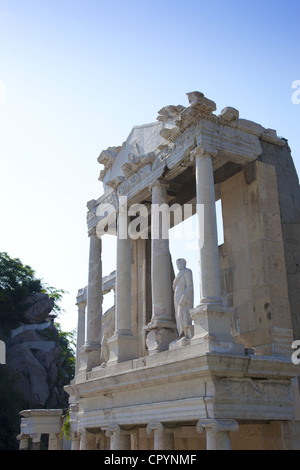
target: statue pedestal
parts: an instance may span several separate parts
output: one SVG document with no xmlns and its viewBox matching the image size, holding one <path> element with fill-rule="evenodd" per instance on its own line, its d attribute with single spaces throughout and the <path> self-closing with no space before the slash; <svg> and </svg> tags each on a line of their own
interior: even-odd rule
<svg viewBox="0 0 300 470">
<path fill-rule="evenodd" d="M 79 370 L 78 372 L 82 371 L 86 372 L 90 371 L 95 367 L 100 365 L 103 361 L 101 357 L 101 349 L 100 344 L 96 343 L 92 344 L 91 343 L 87 343 L 81 348 L 80 353 L 80 365 Z"/>
<path fill-rule="evenodd" d="M 204 303 L 191 310 L 191 317 L 194 322 L 194 335 L 191 340 L 191 344 L 199 343 L 203 349 L 203 352 L 212 352 L 236 354 L 244 354 L 244 345 L 235 342 L 235 340 L 231 332 L 232 318 L 233 311 L 222 304 L 208 303 Z"/>
<path fill-rule="evenodd" d="M 163 351 L 169 350 L 169 346 L 178 336 L 176 324 L 172 322 L 165 322 L 156 320 L 149 323 L 145 329 L 147 330 L 146 345 L 150 355 Z"/>
<path fill-rule="evenodd" d="M 107 363 L 107 366 L 126 361 L 136 359 L 137 355 L 137 338 L 133 335 L 130 330 L 126 332 L 117 332 L 111 337 L 107 341 L 109 347 L 110 355 L 109 359 Z"/>
<path fill-rule="evenodd" d="M 169 346 L 169 350 L 174 350 L 172 349 L 180 348 L 186 346 L 190 344 L 190 339 L 186 337 L 183 337 L 179 339 L 172 342 Z"/>
</svg>

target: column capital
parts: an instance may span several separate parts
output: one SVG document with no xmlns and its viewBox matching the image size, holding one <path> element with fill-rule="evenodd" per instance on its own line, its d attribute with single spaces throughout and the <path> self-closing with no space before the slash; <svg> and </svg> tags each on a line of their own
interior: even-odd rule
<svg viewBox="0 0 300 470">
<path fill-rule="evenodd" d="M 119 425 L 112 425 L 106 428 L 102 428 L 105 433 L 106 437 L 110 437 L 114 434 L 118 436 L 120 435 L 121 431 L 121 429 Z"/>
<path fill-rule="evenodd" d="M 103 428 L 102 429 L 107 437 L 110 437 L 110 449 L 113 450 L 130 450 L 131 448 L 131 437 L 132 429 L 124 429 L 120 427 L 120 426 L 116 424 L 117 425 L 113 425 Z"/>
<path fill-rule="evenodd" d="M 88 237 L 90 237 L 94 235 L 96 235 L 96 226 L 94 226 L 88 230 Z"/>
<path fill-rule="evenodd" d="M 147 426 L 146 430 L 148 435 L 151 435 L 152 432 L 154 432 L 154 450 L 174 450 L 174 429 L 167 428 L 160 422 L 150 422 Z"/>
<path fill-rule="evenodd" d="M 79 289 L 77 293 L 76 300 L 76 305 L 80 306 L 81 304 L 86 305 L 87 301 L 87 285 L 86 287 Z"/>
<path fill-rule="evenodd" d="M 18 441 L 21 440 L 29 439 L 31 437 L 30 434 L 26 434 L 20 433 L 22 434 L 18 434 L 16 438 Z"/>
<path fill-rule="evenodd" d="M 198 433 L 200 433 L 204 430 L 209 430 L 215 432 L 231 432 L 238 431 L 239 427 L 239 425 L 237 421 L 233 419 L 220 419 L 209 418 L 205 419 L 202 419 L 197 422 L 196 429 Z"/>
<path fill-rule="evenodd" d="M 107 427 L 102 428 L 102 431 L 105 433 L 106 437 L 110 437 L 113 436 L 117 437 L 130 434 L 134 431 L 131 429 L 123 429 L 120 425 L 116 424 L 115 425 L 111 425 Z"/>
<path fill-rule="evenodd" d="M 218 150 L 212 147 L 206 146 L 199 146 L 190 152 L 190 160 L 193 161 L 197 156 L 201 156 L 203 157 L 207 156 L 214 157 L 218 154 Z"/>
<path fill-rule="evenodd" d="M 28 440 L 30 436 L 29 434 L 20 434 L 17 437 L 18 442 L 19 440 L 19 450 L 27 450 L 28 448 Z"/>
<path fill-rule="evenodd" d="M 157 422 L 151 422 L 147 425 L 146 430 L 146 431 L 149 436 L 153 431 L 157 431 L 163 434 L 164 428 L 162 424 L 163 423 Z"/>
<path fill-rule="evenodd" d="M 164 178 L 154 180 L 152 183 L 149 184 L 148 189 L 151 192 L 153 188 L 157 188 L 159 189 L 163 188 L 164 189 L 168 189 L 170 185 L 170 182 Z"/>
</svg>

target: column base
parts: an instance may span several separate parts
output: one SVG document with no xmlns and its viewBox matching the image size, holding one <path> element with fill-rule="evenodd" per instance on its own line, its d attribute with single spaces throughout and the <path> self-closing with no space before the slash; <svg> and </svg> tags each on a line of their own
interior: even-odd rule
<svg viewBox="0 0 300 470">
<path fill-rule="evenodd" d="M 178 337 L 177 327 L 175 323 L 166 321 L 160 321 L 155 319 L 153 322 L 153 320 L 146 326 L 145 330 L 148 332 L 146 338 L 146 345 L 150 356 L 157 353 L 168 350 L 170 343 L 174 342 Z"/>
<path fill-rule="evenodd" d="M 100 344 L 94 343 L 87 343 L 81 348 L 80 353 L 80 367 L 78 372 L 87 372 L 92 370 L 92 368 L 99 366 L 103 361 L 102 362 L 101 355 L 101 348 Z"/>
<path fill-rule="evenodd" d="M 220 303 L 203 303 L 191 310 L 191 317 L 194 322 L 194 335 L 191 340 L 191 344 L 198 343 L 204 353 L 208 352 L 227 353 L 239 355 L 244 355 L 244 345 L 236 342 L 231 332 L 232 318 L 233 311 Z"/>
<path fill-rule="evenodd" d="M 109 359 L 106 364 L 108 366 L 118 363 L 127 361 L 132 360 L 137 358 L 137 348 L 138 344 L 137 337 L 132 335 L 129 331 L 129 333 L 121 332 L 120 331 L 115 333 L 112 337 L 108 338 L 107 343 L 109 348 L 110 354 Z"/>
</svg>

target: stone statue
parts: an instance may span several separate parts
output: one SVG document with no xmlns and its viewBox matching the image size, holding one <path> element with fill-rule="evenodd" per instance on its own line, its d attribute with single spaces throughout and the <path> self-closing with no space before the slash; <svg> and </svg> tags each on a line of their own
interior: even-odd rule
<svg viewBox="0 0 300 470">
<path fill-rule="evenodd" d="M 192 271 L 186 267 L 186 259 L 177 259 L 176 264 L 179 272 L 173 282 L 174 296 L 175 315 L 179 338 L 185 337 L 190 339 L 192 335 L 192 322 L 190 314 L 190 311 L 193 307 L 194 296 L 193 289 L 193 280 Z"/>
</svg>

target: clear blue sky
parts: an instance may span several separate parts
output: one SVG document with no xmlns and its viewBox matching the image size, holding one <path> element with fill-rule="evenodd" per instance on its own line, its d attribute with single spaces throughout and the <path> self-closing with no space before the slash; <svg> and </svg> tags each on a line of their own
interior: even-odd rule
<svg viewBox="0 0 300 470">
<path fill-rule="evenodd" d="M 240 116 L 277 130 L 278 134 L 288 139 L 298 173 L 300 169 L 300 106 L 292 103 L 292 81 L 300 80 L 299 41 L 300 0 L 273 1 L 267 0 L 254 1 L 150 0 L 0 0 L 0 212 L 1 218 L 0 249 L 32 266 L 47 283 L 69 291 L 62 305 L 67 311 L 60 319 L 64 329 L 75 328 L 77 320 L 77 309 L 74 305 L 77 289 L 87 284 L 88 242 L 86 230 L 86 202 L 102 195 L 102 184 L 97 180 L 101 167 L 96 161 L 100 151 L 110 146 L 119 145 L 126 139 L 133 125 L 155 121 L 158 109 L 170 104 L 188 105 L 185 92 L 198 90 L 217 103 L 217 114 L 226 106 L 232 106 L 240 110 Z M 104 250 L 104 275 L 111 271 L 115 255 L 107 244 Z"/>
</svg>

